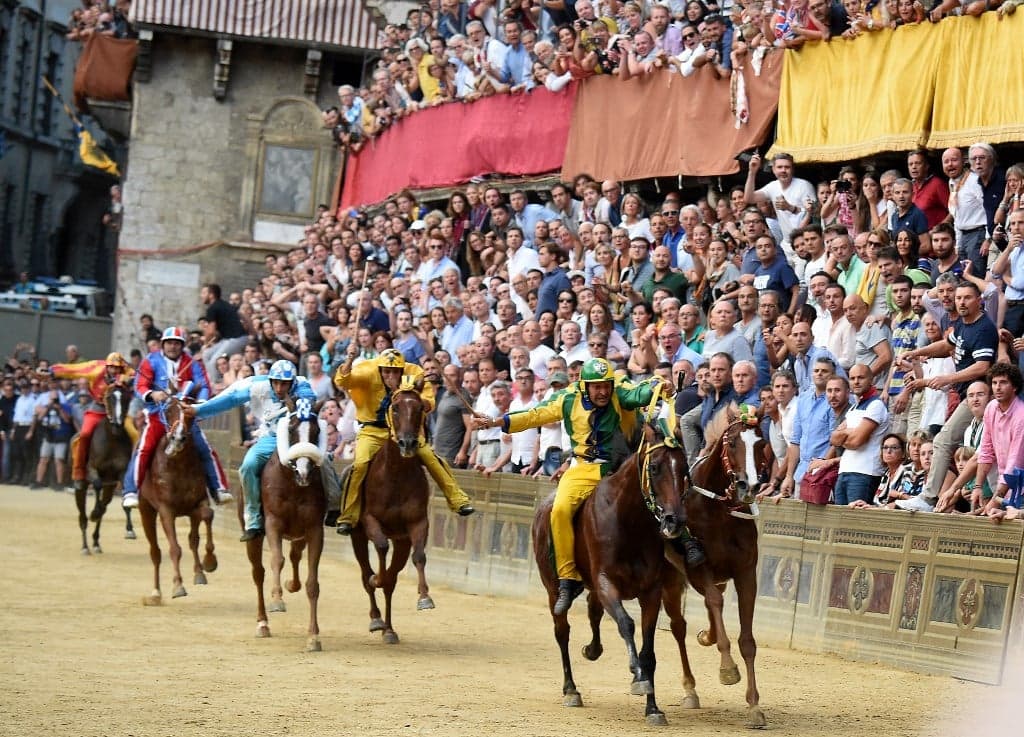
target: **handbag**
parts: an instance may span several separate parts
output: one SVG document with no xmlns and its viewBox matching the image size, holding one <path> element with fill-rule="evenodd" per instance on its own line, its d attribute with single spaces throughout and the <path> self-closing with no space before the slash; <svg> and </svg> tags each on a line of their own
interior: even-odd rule
<svg viewBox="0 0 1024 737">
<path fill-rule="evenodd" d="M 813 473 L 807 472 L 800 483 L 799 499 L 809 504 L 828 505 L 839 475 L 838 463 Z"/>
</svg>

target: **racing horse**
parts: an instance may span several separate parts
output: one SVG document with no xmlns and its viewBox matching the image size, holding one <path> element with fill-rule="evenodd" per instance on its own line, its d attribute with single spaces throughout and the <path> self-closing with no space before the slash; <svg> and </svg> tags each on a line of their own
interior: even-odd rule
<svg viewBox="0 0 1024 737">
<path fill-rule="evenodd" d="M 157 537 L 156 523 L 158 518 L 169 543 L 169 552 L 174 572 L 172 598 L 187 596 L 180 570 L 181 549 L 175 530 L 175 518 L 184 516 L 190 519 L 189 545 L 194 559 L 194 583 L 198 585 L 208 583 L 204 572 L 213 572 L 218 565 L 214 550 L 212 531 L 213 510 L 210 506 L 200 457 L 192 437 L 191 428 L 195 418 L 184 411 L 185 406 L 179 398 L 170 398 L 161 408 L 168 431 L 160 441 L 154 454 L 151 467 L 140 489 L 139 510 L 142 524 L 150 549 L 150 556 L 154 569 L 154 587 L 152 593 L 142 601 L 146 605 L 159 605 L 162 601 L 160 574 L 161 552 Z M 199 557 L 200 523 L 205 523 L 206 531 L 205 554 L 201 562 Z"/>
<path fill-rule="evenodd" d="M 654 638 L 659 612 L 663 605 L 679 649 L 685 674 L 691 672 L 684 645 L 686 624 L 681 611 L 682 576 L 665 558 L 665 542 L 679 537 L 684 530 L 683 493 L 686 465 L 685 451 L 672 435 L 647 422 L 643 425 L 639 448 L 620 468 L 601 481 L 592 495 L 584 502 L 575 518 L 575 558 L 588 593 L 587 604 L 593 640 L 582 649 L 585 659 L 596 660 L 603 652 L 599 627 L 604 610 L 614 619 L 626 646 L 632 678 L 631 693 L 646 696 L 645 719 L 648 724 L 658 726 L 668 724 L 655 699 L 654 679 L 656 664 Z M 553 561 L 550 518 L 554 495 L 550 496 L 537 509 L 532 529 L 535 557 L 541 580 L 546 589 L 562 660 L 564 705 L 574 707 L 583 705 L 573 677 L 569 655 L 570 626 L 567 615 L 553 613 L 559 586 Z M 634 642 L 635 624 L 623 606 L 623 601 L 636 598 L 640 601 L 642 646 L 638 653 Z"/>
<path fill-rule="evenodd" d="M 278 421 L 277 433 L 278 447 L 261 472 L 261 498 L 264 514 L 266 539 L 271 551 L 272 588 L 269 612 L 282 612 L 286 610 L 282 595 L 281 575 L 284 564 L 282 540 L 291 541 L 289 557 L 292 567 L 292 577 L 286 584 L 287 591 L 295 594 L 301 587 L 298 568 L 304 550 L 308 549 L 306 591 L 310 609 L 307 651 L 318 652 L 322 650 L 317 615 L 319 592 L 318 570 L 324 542 L 324 521 L 327 503 L 320 466 L 329 460 L 325 457 L 327 436 L 326 429 L 315 416 L 302 421 L 291 406 L 289 413 Z M 263 539 L 259 537 L 246 541 L 247 552 L 257 593 L 257 637 L 270 637 L 270 630 L 264 596 L 265 571 L 262 560 Z M 244 529 L 243 505 L 238 504 L 239 521 Z"/>
<path fill-rule="evenodd" d="M 89 520 L 96 522 L 92 537 L 92 552 L 103 553 L 99 541 L 101 522 L 115 490 L 123 477 L 131 456 L 132 442 L 125 425 L 132 396 L 131 388 L 112 383 L 103 396 L 107 419 L 98 425 L 92 435 L 88 451 L 89 466 L 97 476 L 101 486 L 97 491 L 95 506 L 86 518 L 86 500 L 88 485 L 76 483 L 75 499 L 82 539 L 81 554 L 86 555 L 91 554 L 87 541 L 87 528 Z M 130 510 L 126 509 L 126 536 L 133 540 L 135 536 L 131 521 Z"/>
<path fill-rule="evenodd" d="M 354 553 L 360 566 L 363 586 L 370 598 L 370 632 L 380 631 L 385 644 L 398 644 L 399 638 L 392 625 L 392 597 L 398 577 L 411 556 L 418 575 L 418 610 L 434 609 L 425 576 L 426 546 L 429 528 L 428 509 L 430 493 L 423 466 L 415 455 L 427 409 L 420 395 L 423 384 L 422 377 L 411 384 L 409 379 L 393 393 L 387 417 L 391 436 L 370 463 L 365 482 L 365 497 L 361 519 L 351 536 Z M 378 555 L 377 571 L 371 566 L 368 545 L 371 541 Z M 377 588 L 383 591 L 385 608 L 383 619 L 375 595 Z M 387 558 L 391 543 L 394 547 L 389 564 Z"/>
<path fill-rule="evenodd" d="M 677 568 L 685 571 L 688 581 L 704 599 L 709 618 L 709 629 L 698 634 L 698 641 L 704 646 L 717 645 L 721 658 L 719 676 L 721 684 L 730 685 L 740 682 L 740 673 L 732 655 L 723 620 L 724 592 L 727 581 L 732 580 L 736 590 L 740 625 L 738 645 L 746 667 L 747 727 L 761 728 L 767 724 L 760 706 L 755 674 L 756 645 L 752 628 L 757 588 L 756 573 L 758 554 L 755 495 L 759 470 L 756 461 L 765 442 L 755 418 L 747 418 L 734 403 L 714 417 L 705 429 L 706 448 L 690 470 L 690 482 L 684 499 L 688 528 L 705 546 L 706 562 L 698 566 L 687 566 L 682 556 L 676 555 L 666 546 L 669 557 Z M 692 675 L 684 669 L 684 690 L 696 700 Z"/>
</svg>

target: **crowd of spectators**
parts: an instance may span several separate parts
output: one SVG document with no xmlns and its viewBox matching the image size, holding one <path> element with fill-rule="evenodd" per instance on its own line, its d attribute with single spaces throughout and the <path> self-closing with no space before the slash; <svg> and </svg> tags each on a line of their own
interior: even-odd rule
<svg viewBox="0 0 1024 737">
<path fill-rule="evenodd" d="M 112 3 L 101 0 L 81 0 L 82 7 L 73 9 L 68 24 L 67 39 L 83 42 L 93 35 L 106 35 L 121 39 L 134 38 L 136 34 L 129 21 L 129 14 L 132 0 L 116 0 Z"/>
<path fill-rule="evenodd" d="M 667 2 L 598 0 L 432 0 L 409 11 L 405 23 L 387 25 L 380 35 L 380 57 L 361 88 L 346 85 L 339 88 L 339 104 L 323 111 L 324 125 L 333 131 L 338 144 L 358 150 L 366 138 L 375 136 L 397 119 L 421 108 L 455 100 L 470 101 L 492 94 L 527 91 L 540 86 L 556 92 L 573 80 L 599 74 L 615 74 L 624 80 L 666 68 L 684 75 L 707 74 L 726 78 L 749 62 L 757 69 L 765 52 L 773 48 L 797 48 L 807 42 L 886 31 L 925 20 L 936 22 L 953 15 L 978 15 L 991 8 L 1002 16 L 1014 12 L 1022 0 L 1007 0 L 1001 4 L 977 0 L 784 0 L 778 2 L 677 0 Z"/>
</svg>

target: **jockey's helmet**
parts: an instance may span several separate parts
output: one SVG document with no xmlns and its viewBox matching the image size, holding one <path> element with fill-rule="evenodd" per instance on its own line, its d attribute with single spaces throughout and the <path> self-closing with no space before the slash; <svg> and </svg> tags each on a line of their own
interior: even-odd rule
<svg viewBox="0 0 1024 737">
<path fill-rule="evenodd" d="M 162 334 L 161 339 L 161 343 L 170 340 L 180 341 L 183 345 L 186 344 L 186 335 L 184 330 L 180 327 L 176 326 L 172 326 L 165 329 Z"/>
<path fill-rule="evenodd" d="M 110 352 L 104 361 L 107 368 L 119 368 L 125 370 L 130 366 L 123 355 L 118 352 Z"/>
<path fill-rule="evenodd" d="M 404 370 L 406 363 L 404 356 L 398 349 L 385 349 L 378 358 L 378 368 L 394 368 Z"/>
<path fill-rule="evenodd" d="M 290 361 L 282 359 L 273 363 L 268 372 L 268 377 L 271 380 L 286 381 L 294 381 L 296 377 L 297 373 L 296 367 Z"/>
<path fill-rule="evenodd" d="M 590 358 L 583 366 L 581 372 L 581 382 L 585 384 L 592 382 L 614 381 L 614 370 L 611 363 L 605 359 L 601 358 Z"/>
</svg>

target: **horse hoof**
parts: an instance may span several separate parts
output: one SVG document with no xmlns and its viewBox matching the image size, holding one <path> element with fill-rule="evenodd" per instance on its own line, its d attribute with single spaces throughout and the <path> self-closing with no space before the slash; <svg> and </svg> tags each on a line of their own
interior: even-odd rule
<svg viewBox="0 0 1024 737">
<path fill-rule="evenodd" d="M 174 591 L 171 598 L 178 598 L 182 597 L 187 596 L 187 592 L 183 585 L 179 585 Z"/>
<path fill-rule="evenodd" d="M 417 604 L 417 610 L 431 610 L 435 608 L 434 602 L 432 600 L 429 596 L 427 596 L 420 599 Z"/>
<path fill-rule="evenodd" d="M 101 554 L 104 552 L 99 544 L 94 544 L 93 547 L 92 552 L 96 554 Z"/>
<path fill-rule="evenodd" d="M 267 607 L 268 612 L 272 612 L 276 613 L 281 612 L 286 612 L 286 604 L 282 601 L 271 601 Z"/>
<path fill-rule="evenodd" d="M 217 570 L 218 562 L 216 556 L 211 553 L 204 557 L 202 564 L 203 570 L 206 572 L 211 573 Z"/>
<path fill-rule="evenodd" d="M 631 683 L 630 690 L 631 695 L 649 695 L 654 693 L 653 684 L 648 680 L 635 680 Z"/>
<path fill-rule="evenodd" d="M 142 604 L 145 606 L 160 606 L 162 603 L 162 598 L 159 593 L 155 593 L 150 595 L 142 597 Z"/>
<path fill-rule="evenodd" d="M 747 726 L 752 729 L 764 729 L 767 725 L 765 717 L 762 711 L 759 707 L 755 706 L 748 709 Z"/>
<path fill-rule="evenodd" d="M 583 707 L 583 702 L 580 693 L 567 693 L 564 698 L 563 705 L 566 707 Z"/>
<path fill-rule="evenodd" d="M 82 547 L 80 552 L 82 556 L 87 556 L 91 555 L 91 553 L 88 547 L 89 546 L 85 546 L 83 547 Z"/>
<path fill-rule="evenodd" d="M 301 589 L 301 585 L 300 581 L 296 580 L 291 580 L 286 582 L 285 587 L 288 592 L 292 593 L 296 593 Z"/>
<path fill-rule="evenodd" d="M 208 582 L 206 576 L 200 571 L 195 574 L 194 579 L 194 585 L 206 585 Z"/>
<path fill-rule="evenodd" d="M 654 726 L 659 727 L 669 725 L 663 712 L 653 712 L 645 716 L 645 721 L 648 726 Z"/>
<path fill-rule="evenodd" d="M 722 668 L 720 670 L 720 683 L 723 685 L 734 685 L 740 681 L 740 675 L 738 667 L 734 665 L 734 666 Z"/>
<path fill-rule="evenodd" d="M 308 639 L 306 648 L 307 652 L 322 652 L 322 647 L 320 639 L 317 635 Z"/>
<path fill-rule="evenodd" d="M 400 641 L 398 635 L 392 630 L 387 630 L 383 632 L 382 637 L 383 642 L 390 645 L 399 644 Z"/>
<path fill-rule="evenodd" d="M 603 653 L 603 646 L 599 644 L 595 645 L 588 644 L 582 647 L 582 654 L 584 658 L 591 661 L 595 661 L 600 658 Z"/>
<path fill-rule="evenodd" d="M 698 695 L 694 693 L 685 696 L 681 703 L 681 707 L 685 709 L 700 709 L 700 704 Z"/>
<path fill-rule="evenodd" d="M 385 624 L 381 618 L 373 618 L 370 622 L 369 627 L 369 631 L 372 632 L 384 631 L 386 629 Z"/>
<path fill-rule="evenodd" d="M 124 535 L 124 539 L 133 540 L 137 539 L 137 536 L 134 530 L 127 530 Z"/>
<path fill-rule="evenodd" d="M 697 636 L 697 640 L 700 645 L 707 647 L 715 644 L 716 640 L 711 637 L 710 633 L 706 630 L 701 630 Z"/>
<path fill-rule="evenodd" d="M 257 627 L 256 634 L 256 638 L 269 638 L 271 634 L 269 626 L 267 622 L 259 622 Z"/>
</svg>

